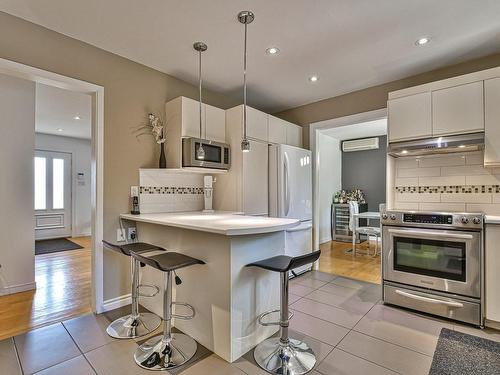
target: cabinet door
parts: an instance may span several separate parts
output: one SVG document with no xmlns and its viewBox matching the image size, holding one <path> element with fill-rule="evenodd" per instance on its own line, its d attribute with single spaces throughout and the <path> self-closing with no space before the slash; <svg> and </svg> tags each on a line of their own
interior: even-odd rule
<svg viewBox="0 0 500 375">
<path fill-rule="evenodd" d="M 433 135 L 440 135 L 457 134 L 484 130 L 483 84 L 483 81 L 479 81 L 454 87 L 438 90 L 432 92 L 432 113 Z"/>
<path fill-rule="evenodd" d="M 286 129 L 286 143 L 289 145 L 302 148 L 302 127 L 291 123 L 288 123 Z"/>
<path fill-rule="evenodd" d="M 272 143 L 281 144 L 287 144 L 287 127 L 288 123 L 285 121 L 276 117 L 269 115 L 268 118 L 268 141 Z"/>
<path fill-rule="evenodd" d="M 485 296 L 486 318 L 500 323 L 500 294 L 498 291 L 498 287 L 500 284 L 500 274 L 498 271 L 500 268 L 500 225 L 490 224 L 486 224 L 485 235 L 486 239 L 485 244 Z"/>
<path fill-rule="evenodd" d="M 404 140 L 415 139 L 429 137 L 432 135 L 431 115 L 431 92 L 422 93 L 394 99 L 388 101 L 388 130 L 390 142 Z"/>
<path fill-rule="evenodd" d="M 254 139 L 261 140 L 267 142 L 268 140 L 268 116 L 266 113 L 262 112 L 250 107 L 247 107 L 247 136 Z"/>
<path fill-rule="evenodd" d="M 206 136 L 205 134 L 206 139 L 215 141 L 225 143 L 225 111 L 223 110 L 209 105 L 205 105 L 206 126 L 205 130 Z"/>
<path fill-rule="evenodd" d="M 267 143 L 259 142 L 250 140 L 251 151 L 246 153 L 242 153 L 243 157 L 242 189 L 243 197 L 242 201 L 243 205 L 242 209 L 245 214 L 252 215 L 264 215 L 268 214 L 268 147 Z"/>
<path fill-rule="evenodd" d="M 199 102 L 189 98 L 182 97 L 182 137 L 191 137 L 200 138 L 200 127 Z M 202 106 L 202 139 L 205 135 L 205 108 L 206 107 Z"/>
<path fill-rule="evenodd" d="M 486 167 L 491 166 L 500 166 L 500 77 L 498 78 L 491 79 L 484 81 L 485 107 L 485 139 L 484 164 Z"/>
</svg>

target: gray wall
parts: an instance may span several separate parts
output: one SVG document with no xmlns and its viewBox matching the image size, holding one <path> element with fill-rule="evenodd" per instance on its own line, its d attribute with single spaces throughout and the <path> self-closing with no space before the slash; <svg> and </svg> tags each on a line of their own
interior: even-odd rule
<svg viewBox="0 0 500 375">
<path fill-rule="evenodd" d="M 342 188 L 346 190 L 352 190 L 358 188 L 364 191 L 369 211 L 378 211 L 379 204 L 385 202 L 386 196 L 386 150 L 387 136 L 379 136 L 379 149 L 374 150 L 351 152 L 342 152 Z"/>
</svg>

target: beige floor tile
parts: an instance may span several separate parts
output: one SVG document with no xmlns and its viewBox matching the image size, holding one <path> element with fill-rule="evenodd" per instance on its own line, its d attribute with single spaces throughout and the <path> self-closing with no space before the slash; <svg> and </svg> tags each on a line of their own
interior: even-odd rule
<svg viewBox="0 0 500 375">
<path fill-rule="evenodd" d="M 183 371 L 181 375 L 245 375 L 245 372 L 244 372 L 234 365 L 227 362 L 215 355 L 211 355 L 187 369 L 188 370 Z"/>
<path fill-rule="evenodd" d="M 289 337 L 295 339 L 300 340 L 306 343 L 312 349 L 315 354 L 317 362 L 316 363 L 318 364 L 325 359 L 328 354 L 333 350 L 333 346 L 320 341 L 305 334 L 298 331 L 291 329 L 289 331 Z"/>
<path fill-rule="evenodd" d="M 294 285 L 296 284 L 304 286 L 315 289 L 319 288 L 327 284 L 327 282 L 315 279 L 310 276 L 306 274 L 293 279 L 290 281 L 290 285 Z"/>
<path fill-rule="evenodd" d="M 292 293 L 289 293 L 289 305 L 293 304 L 294 303 L 300 299 L 303 298 L 303 297 L 296 295 Z"/>
<path fill-rule="evenodd" d="M 363 281 L 352 279 L 345 277 L 338 277 L 331 281 L 332 284 L 352 288 L 358 290 L 364 290 L 381 289 L 381 285 L 370 283 Z"/>
<path fill-rule="evenodd" d="M 317 271 L 314 270 L 309 272 L 305 275 L 309 275 L 311 277 L 321 281 L 329 282 L 339 276 L 337 276 L 333 274 Z"/>
<path fill-rule="evenodd" d="M 338 349 L 334 349 L 327 357 L 317 368 L 320 372 L 326 375 L 364 375 L 368 374 L 373 375 L 396 375 L 397 373 L 373 363 Z"/>
<path fill-rule="evenodd" d="M 406 375 L 426 375 L 429 373 L 432 357 L 421 354 L 394 344 L 389 343 L 357 332 L 351 331 L 341 342 L 337 348 L 357 356 L 381 366 Z"/>
<path fill-rule="evenodd" d="M 88 314 L 63 322 L 63 324 L 66 328 L 80 349 L 84 353 L 111 342 L 115 340 L 106 333 L 106 329 L 109 324 L 109 320 L 102 315 Z"/>
<path fill-rule="evenodd" d="M 31 374 L 63 362 L 80 355 L 81 354 L 71 337 L 61 323 L 60 323 L 34 330 L 22 335 L 17 336 L 14 338 L 18 351 L 22 367 L 25 374 Z"/>
<path fill-rule="evenodd" d="M 11 338 L 0 341 L 0 374 L 4 374 L 21 375 L 21 369 L 20 369 L 15 349 L 13 340 L 14 339 Z"/>
<path fill-rule="evenodd" d="M 238 368 L 248 375 L 268 375 L 268 373 L 262 369 L 257 365 L 253 359 L 253 351 L 252 354 L 252 361 L 248 360 L 244 358 L 240 358 L 232 364 L 234 366 Z"/>
<path fill-rule="evenodd" d="M 96 374 L 85 358 L 82 355 L 74 358 L 54 366 L 37 373 L 35 375 L 69 375 L 67 374 L 76 375 L 94 375 Z"/>
<path fill-rule="evenodd" d="M 495 329 L 487 328 L 482 329 L 472 326 L 457 323 L 453 325 L 453 329 L 460 332 L 476 336 L 487 339 L 493 341 L 500 342 L 500 331 Z"/>
<path fill-rule="evenodd" d="M 315 290 L 315 288 L 313 288 L 305 286 L 298 284 L 292 284 L 290 285 L 289 286 L 289 292 L 296 295 L 303 297 L 309 294 Z"/>
<path fill-rule="evenodd" d="M 435 350 L 440 332 L 442 328 L 453 329 L 451 324 L 425 317 L 403 310 L 393 307 L 378 304 L 373 307 L 359 323 L 355 326 L 354 330 L 407 348 L 421 353 L 427 355 L 432 356 Z"/>
<path fill-rule="evenodd" d="M 363 316 L 363 314 L 354 313 L 337 307 L 325 304 L 309 299 L 306 297 L 294 303 L 291 307 L 293 309 L 301 312 L 342 326 L 351 329 L 354 327 Z"/>
<path fill-rule="evenodd" d="M 333 346 L 337 345 L 340 341 L 349 331 L 345 328 L 334 324 L 294 310 L 295 314 L 293 318 L 290 322 L 291 329 L 298 331 L 318 340 L 322 342 Z"/>
<path fill-rule="evenodd" d="M 374 302 L 365 300 L 358 295 L 351 295 L 345 296 L 337 295 L 326 292 L 320 290 L 316 290 L 307 295 L 307 298 L 318 302 L 341 308 L 350 312 L 360 314 L 366 314 L 375 304 Z"/>
<path fill-rule="evenodd" d="M 132 375 L 147 374 L 152 375 L 151 371 L 143 369 L 135 363 L 133 356 L 137 346 L 136 342 L 132 340 L 119 340 L 105 345 L 86 353 L 85 355 L 89 362 L 99 375 Z M 167 372 L 162 372 L 162 374 L 170 374 Z"/>
</svg>

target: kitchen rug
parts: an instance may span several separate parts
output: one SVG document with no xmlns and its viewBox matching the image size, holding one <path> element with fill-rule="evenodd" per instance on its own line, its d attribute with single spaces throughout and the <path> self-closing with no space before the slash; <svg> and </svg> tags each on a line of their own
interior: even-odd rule
<svg viewBox="0 0 500 375">
<path fill-rule="evenodd" d="M 496 375 L 500 374 L 500 343 L 482 338 L 443 328 L 441 331 L 429 374 L 434 375 Z"/>
<path fill-rule="evenodd" d="M 83 247 L 65 238 L 56 239 L 40 240 L 35 241 L 35 255 L 47 254 L 51 253 L 64 251 L 71 250 L 82 249 Z"/>
</svg>

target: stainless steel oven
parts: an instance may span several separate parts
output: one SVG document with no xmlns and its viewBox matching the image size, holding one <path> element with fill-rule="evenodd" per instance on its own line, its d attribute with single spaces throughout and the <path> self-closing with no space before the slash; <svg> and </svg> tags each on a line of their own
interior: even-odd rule
<svg viewBox="0 0 500 375">
<path fill-rule="evenodd" d="M 182 163 L 183 167 L 198 167 L 203 168 L 226 169 L 226 170 L 230 168 L 231 161 L 230 156 L 230 146 L 223 143 L 202 139 L 189 137 L 189 138 L 182 138 Z M 203 158 L 197 151 L 201 145 L 203 149 Z"/>
<path fill-rule="evenodd" d="M 482 214 L 464 214 L 390 211 L 382 213 L 382 227 L 383 249 L 382 253 L 384 293 L 384 301 L 427 312 L 469 322 L 482 326 L 483 262 L 483 232 L 484 220 Z"/>
</svg>

